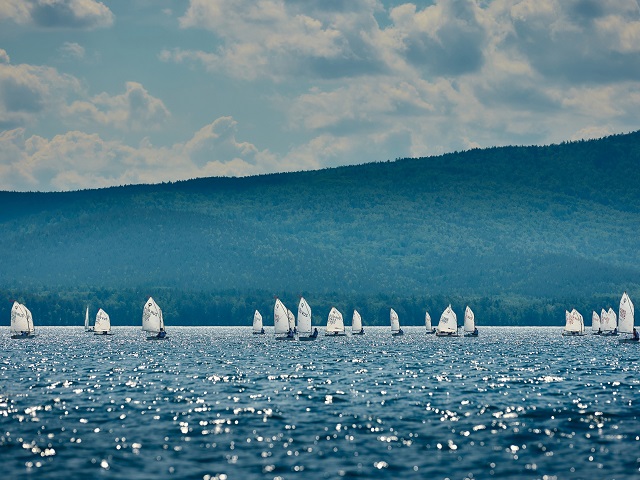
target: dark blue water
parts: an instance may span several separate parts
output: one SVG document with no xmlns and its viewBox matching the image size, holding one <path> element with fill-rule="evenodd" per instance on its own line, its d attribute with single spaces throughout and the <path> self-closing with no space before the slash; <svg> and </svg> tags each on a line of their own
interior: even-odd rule
<svg viewBox="0 0 640 480">
<path fill-rule="evenodd" d="M 0 330 L 0 455 L 4 478 L 151 478 L 156 476 L 182 478 L 453 478 L 637 478 L 640 474 L 640 345 L 619 343 L 617 338 L 596 337 L 563 338 L 560 328 L 482 328 L 480 338 L 440 338 L 425 335 L 422 328 L 406 328 L 406 336 L 392 339 L 388 328 L 369 328 L 364 337 L 320 338 L 314 342 L 276 342 L 271 335 L 253 336 L 248 328 L 169 328 L 170 341 L 148 342 L 138 327 L 115 328 L 112 337 L 97 337 L 78 328 L 43 327 L 34 340 L 10 340 L 7 327 Z"/>
</svg>

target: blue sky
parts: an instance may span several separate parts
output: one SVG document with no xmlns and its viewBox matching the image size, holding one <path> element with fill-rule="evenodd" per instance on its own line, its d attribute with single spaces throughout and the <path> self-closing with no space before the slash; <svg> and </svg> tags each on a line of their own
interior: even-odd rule
<svg viewBox="0 0 640 480">
<path fill-rule="evenodd" d="M 152 183 L 208 176 L 237 176 L 310 169 L 438 154 L 477 147 L 553 143 L 638 130 L 640 105 L 640 7 L 637 0 L 443 0 L 409 3 L 396 0 L 180 0 L 98 1 L 90 0 L 0 0 L 0 190 L 70 190 L 136 183 Z"/>
</svg>

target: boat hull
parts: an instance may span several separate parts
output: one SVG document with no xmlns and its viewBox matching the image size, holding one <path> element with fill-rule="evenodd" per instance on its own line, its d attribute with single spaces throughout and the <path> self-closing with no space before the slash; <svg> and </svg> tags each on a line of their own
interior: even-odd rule
<svg viewBox="0 0 640 480">
<path fill-rule="evenodd" d="M 168 338 L 167 336 L 163 337 L 153 336 L 147 336 L 146 339 L 147 340 L 153 341 L 158 340 L 168 340 Z"/>
<path fill-rule="evenodd" d="M 253 335 L 265 335 L 266 332 L 253 332 Z"/>
<path fill-rule="evenodd" d="M 301 341 L 313 341 L 317 339 L 317 336 L 299 336 L 298 340 Z"/>
<path fill-rule="evenodd" d="M 94 332 L 94 335 L 101 336 L 109 336 L 114 334 L 111 332 Z"/>
<path fill-rule="evenodd" d="M 358 335 L 363 335 L 366 333 L 364 332 L 356 332 L 351 334 L 353 335 L 351 336 Z"/>
<path fill-rule="evenodd" d="M 431 330 L 433 331 L 426 331 L 425 334 L 430 335 L 430 334 L 434 334 L 436 333 L 435 330 Z"/>
<path fill-rule="evenodd" d="M 404 335 L 404 332 L 396 332 L 391 334 L 393 337 L 402 336 Z"/>
<path fill-rule="evenodd" d="M 622 339 L 619 339 L 619 342 L 622 343 L 640 343 L 640 341 L 636 339 L 630 338 L 626 338 Z"/>
<path fill-rule="evenodd" d="M 587 334 L 584 332 L 565 332 L 563 331 L 562 335 L 565 336 L 583 336 Z"/>
<path fill-rule="evenodd" d="M 467 333 L 463 336 L 468 337 L 477 337 L 480 335 L 477 333 Z"/>
<path fill-rule="evenodd" d="M 346 336 L 346 333 L 341 333 L 338 332 L 334 333 L 325 333 L 325 336 L 330 337 L 339 337 Z"/>
<path fill-rule="evenodd" d="M 23 335 L 19 334 L 15 334 L 11 335 L 12 340 L 13 339 L 28 339 L 35 338 L 36 335 L 34 334 Z"/>
<path fill-rule="evenodd" d="M 452 333 L 446 332 L 437 332 L 434 334 L 438 337 L 442 337 L 444 338 L 451 337 L 458 337 L 461 336 L 457 333 L 450 332 Z"/>
</svg>

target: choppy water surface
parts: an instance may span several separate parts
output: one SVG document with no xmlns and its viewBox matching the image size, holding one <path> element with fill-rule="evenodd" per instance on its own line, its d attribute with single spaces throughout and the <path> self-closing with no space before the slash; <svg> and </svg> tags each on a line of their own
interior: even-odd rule
<svg viewBox="0 0 640 480">
<path fill-rule="evenodd" d="M 168 342 L 148 342 L 138 328 L 120 326 L 110 338 L 87 334 L 80 328 L 42 327 L 34 340 L 10 340 L 8 328 L 0 328 L 0 455 L 5 478 L 61 478 L 150 478 L 155 476 L 183 478 L 335 478 L 339 477 L 420 478 L 628 478 L 640 475 L 640 362 L 640 345 L 619 343 L 617 338 L 596 337 L 562 338 L 560 328 L 483 328 L 479 338 L 437 338 L 418 328 L 407 328 L 405 337 L 391 338 L 388 328 L 369 328 L 364 337 L 320 338 L 314 342 L 276 342 L 271 335 L 253 336 L 248 328 L 170 328 Z"/>
</svg>

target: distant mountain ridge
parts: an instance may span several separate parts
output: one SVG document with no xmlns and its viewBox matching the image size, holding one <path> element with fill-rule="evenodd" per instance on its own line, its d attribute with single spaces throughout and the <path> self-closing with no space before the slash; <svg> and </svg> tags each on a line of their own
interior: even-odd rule
<svg viewBox="0 0 640 480">
<path fill-rule="evenodd" d="M 502 147 L 305 172 L 285 173 L 243 178 L 209 178 L 155 185 L 143 185 L 60 193 L 0 192 L 0 253 L 4 261 L 0 270 L 0 287 L 7 297 L 65 299 L 57 314 L 45 313 L 46 322 L 59 323 L 100 291 L 129 318 L 136 296 L 165 291 L 177 317 L 189 309 L 189 322 L 219 324 L 239 322 L 253 307 L 270 308 L 273 295 L 290 295 L 289 308 L 300 293 L 312 303 L 315 296 L 320 312 L 331 303 L 355 305 L 356 300 L 369 306 L 370 322 L 388 323 L 388 306 L 414 319 L 433 299 L 484 302 L 488 306 L 475 315 L 495 318 L 502 301 L 513 305 L 511 318 L 550 324 L 567 302 L 583 302 L 586 309 L 591 298 L 601 299 L 615 308 L 623 290 L 640 295 L 640 131 L 593 140 L 538 147 Z M 217 298 L 219 313 L 197 303 L 204 298 Z M 0 318 L 8 318 L 9 301 L 0 304 Z M 549 310 L 527 318 L 526 308 L 542 309 Z M 209 317 L 203 320 L 198 313 L 207 310 Z M 430 312 L 436 322 L 441 310 Z"/>
</svg>

